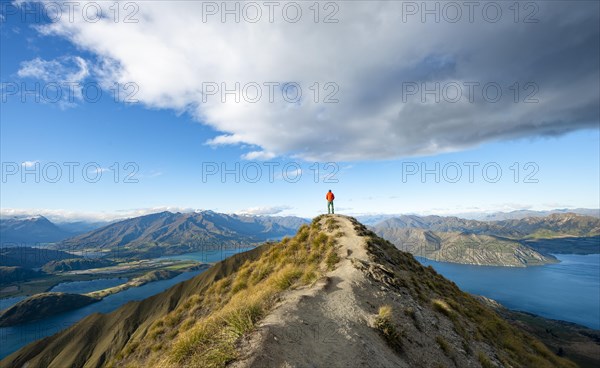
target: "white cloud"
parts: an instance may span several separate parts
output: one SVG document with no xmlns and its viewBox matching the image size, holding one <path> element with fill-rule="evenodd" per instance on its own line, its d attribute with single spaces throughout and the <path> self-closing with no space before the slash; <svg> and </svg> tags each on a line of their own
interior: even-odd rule
<svg viewBox="0 0 600 368">
<path fill-rule="evenodd" d="M 490 141 L 525 137 L 557 135 L 584 128 L 596 129 L 598 122 L 598 2 L 586 2 L 574 7 L 567 2 L 538 2 L 537 23 L 515 22 L 506 2 L 501 21 L 494 23 L 483 20 L 480 5 L 474 23 L 466 19 L 467 9 L 463 9 L 463 19 L 458 22 L 422 22 L 419 16 L 403 19 L 403 1 L 338 2 L 337 23 L 314 23 L 310 3 L 303 3 L 303 18 L 295 24 L 281 18 L 282 3 L 277 9 L 274 23 L 268 22 L 266 9 L 258 23 L 223 21 L 216 15 L 202 22 L 203 2 L 137 1 L 136 23 L 115 22 L 110 16 L 93 23 L 81 19 L 81 12 L 75 12 L 74 23 L 64 16 L 57 22 L 42 28 L 41 33 L 66 37 L 80 48 L 96 55 L 101 69 L 95 71 L 104 85 L 135 83 L 140 87 L 135 97 L 149 107 L 188 111 L 200 121 L 223 133 L 208 142 L 213 145 L 240 144 L 261 148 L 243 155 L 248 159 L 284 155 L 326 161 L 384 159 L 461 150 Z M 457 103 L 427 101 L 423 104 L 418 96 L 407 96 L 405 83 L 414 83 L 420 87 L 461 85 L 462 97 Z M 218 95 L 208 95 L 207 84 L 231 89 L 240 82 L 242 98 L 238 104 L 230 94 L 225 104 Z M 46 70 L 58 67 L 53 63 L 40 60 L 24 65 L 23 74 L 48 78 Z M 283 99 L 280 86 L 294 81 L 302 87 L 302 100 L 291 104 Z M 491 82 L 501 86 L 502 98 L 497 104 L 484 101 L 481 86 Z M 253 95 L 252 82 L 262 86 L 262 98 L 256 103 L 246 102 Z M 273 103 L 268 98 L 267 82 L 281 83 L 274 91 Z M 470 82 L 480 83 L 471 103 L 468 98 Z M 323 103 L 323 99 L 332 92 L 340 103 Z M 111 2 L 99 2 L 106 14 L 111 14 Z M 524 103 L 523 99 L 532 93 L 539 103 Z M 520 92 L 516 103 L 513 96 L 515 81 Z M 320 93 L 315 104 L 315 81 Z M 452 99 L 451 89 L 442 96 Z"/>
<path fill-rule="evenodd" d="M 87 62 L 83 58 L 76 56 L 66 56 L 53 60 L 45 60 L 38 57 L 31 60 L 22 62 L 20 68 L 17 73 L 20 77 L 26 77 L 37 78 L 47 82 L 54 82 L 56 83 L 71 82 L 79 83 L 90 75 Z"/>
<path fill-rule="evenodd" d="M 288 210 L 292 208 L 288 206 L 268 206 L 266 207 L 254 207 L 245 209 L 238 212 L 238 214 L 251 215 L 273 215 L 278 214 L 286 210 Z"/>
<path fill-rule="evenodd" d="M 273 158 L 277 155 L 271 152 L 261 151 L 252 151 L 242 155 L 242 159 L 249 160 L 268 160 Z"/>
<path fill-rule="evenodd" d="M 59 58 L 51 60 L 45 60 L 38 57 L 31 60 L 22 62 L 17 73 L 19 77 L 36 78 L 46 83 L 42 86 L 39 86 L 40 94 L 47 94 L 46 99 L 52 100 L 56 99 L 59 106 L 64 107 L 74 106 L 75 102 L 83 99 L 83 94 L 84 82 L 90 75 L 88 62 L 79 56 L 64 56 Z"/>
<path fill-rule="evenodd" d="M 34 161 L 25 161 L 20 164 L 26 168 L 30 168 L 34 167 L 40 163 L 40 162 L 36 160 Z"/>
<path fill-rule="evenodd" d="M 87 171 L 88 176 L 89 175 L 93 175 L 95 176 L 100 175 L 105 172 L 112 171 L 111 169 L 99 167 L 89 167 Z"/>
<path fill-rule="evenodd" d="M 0 209 L 0 218 L 25 218 L 39 215 L 43 216 L 56 223 L 83 221 L 91 222 L 104 221 L 115 221 L 167 211 L 174 213 L 185 213 L 200 212 L 204 210 L 189 207 L 169 206 L 155 206 L 157 207 L 144 208 L 126 209 L 109 212 L 92 212 L 78 211 L 59 209 L 30 209 L 4 208 Z M 236 212 L 237 214 L 250 215 L 274 215 L 293 208 L 288 206 L 267 206 L 265 207 L 255 207 L 242 210 Z"/>
<path fill-rule="evenodd" d="M 121 216 L 114 213 L 94 212 L 85 212 L 57 209 L 26 209 L 2 208 L 0 211 L 0 217 L 5 218 L 20 218 L 41 215 L 56 223 L 82 221 L 96 222 L 97 221 L 112 221 L 112 220 L 125 218 L 128 216 Z"/>
<path fill-rule="evenodd" d="M 158 206 L 156 207 L 119 210 L 111 212 L 91 212 L 57 209 L 31 209 L 4 208 L 0 209 L 0 217 L 7 218 L 20 218 L 41 215 L 56 223 L 83 221 L 95 222 L 98 221 L 110 221 L 121 220 L 165 211 L 186 213 L 198 211 L 197 209 L 174 206 Z"/>
</svg>

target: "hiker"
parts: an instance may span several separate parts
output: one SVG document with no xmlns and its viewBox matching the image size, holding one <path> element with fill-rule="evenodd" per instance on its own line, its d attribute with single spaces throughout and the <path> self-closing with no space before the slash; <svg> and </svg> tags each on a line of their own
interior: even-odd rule
<svg viewBox="0 0 600 368">
<path fill-rule="evenodd" d="M 328 203 L 328 214 L 334 214 L 334 207 L 333 202 L 335 198 L 335 197 L 331 190 L 329 190 L 326 195 L 326 199 Z"/>
</svg>

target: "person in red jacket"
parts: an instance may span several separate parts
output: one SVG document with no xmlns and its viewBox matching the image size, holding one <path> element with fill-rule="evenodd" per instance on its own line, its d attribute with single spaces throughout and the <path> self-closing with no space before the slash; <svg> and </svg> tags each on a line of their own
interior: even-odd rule
<svg viewBox="0 0 600 368">
<path fill-rule="evenodd" d="M 334 214 L 334 207 L 333 202 L 335 198 L 335 197 L 331 190 L 329 190 L 326 195 L 326 199 L 328 203 L 328 214 Z"/>
</svg>

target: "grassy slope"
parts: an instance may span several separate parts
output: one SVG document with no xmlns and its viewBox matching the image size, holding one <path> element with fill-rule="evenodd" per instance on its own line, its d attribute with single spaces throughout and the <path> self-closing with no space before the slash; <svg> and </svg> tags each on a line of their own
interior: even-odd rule
<svg viewBox="0 0 600 368">
<path fill-rule="evenodd" d="M 278 293 L 290 287 L 316 280 L 320 272 L 335 263 L 334 240 L 319 232 L 318 225 L 303 226 L 295 237 L 276 244 L 268 243 L 244 253 L 237 254 L 215 265 L 200 275 L 140 302 L 131 302 L 108 314 L 93 314 L 67 329 L 53 336 L 31 344 L 5 358 L 0 365 L 19 366 L 30 360 L 31 366 L 58 367 L 69 367 L 142 366 L 161 360 L 167 365 L 180 366 L 188 362 L 204 360 L 209 364 L 220 365 L 224 362 L 235 358 L 232 336 L 257 320 L 269 307 Z M 212 335 L 209 342 L 202 338 L 207 331 L 212 331 L 220 323 L 225 323 L 227 333 Z M 195 354 L 198 350 L 193 348 L 207 345 L 212 344 L 207 356 Z"/>
<path fill-rule="evenodd" d="M 51 261 L 45 264 L 42 268 L 43 271 L 47 273 L 63 272 L 75 270 L 82 270 L 96 268 L 107 267 L 116 265 L 117 263 L 111 260 L 102 259 L 70 258 L 72 259 L 67 259 Z"/>
<path fill-rule="evenodd" d="M 60 367 L 66 366 L 77 367 L 144 367 L 148 366 L 175 367 L 188 366 L 223 367 L 237 357 L 236 343 L 240 337 L 253 330 L 256 323 L 269 312 L 283 291 L 315 282 L 326 271 L 334 268 L 338 261 L 335 236 L 328 236 L 319 230 L 324 226 L 335 232 L 335 219 L 316 218 L 310 227 L 304 225 L 295 237 L 276 244 L 266 244 L 251 251 L 236 255 L 216 265 L 201 275 L 179 284 L 164 292 L 140 302 L 129 303 L 108 315 L 94 314 L 55 336 L 29 345 L 0 362 L 9 366 L 20 366 L 29 360 L 31 366 Z M 424 268 L 409 254 L 399 251 L 390 243 L 377 237 L 356 221 L 355 227 L 358 234 L 366 238 L 368 251 L 380 267 L 364 270 L 375 282 L 385 284 L 387 288 L 408 292 L 420 308 L 433 310 L 454 329 L 453 335 L 462 341 L 463 353 L 476 356 L 481 366 L 488 367 L 494 362 L 513 367 L 575 367 L 572 363 L 557 356 L 540 342 L 525 332 L 511 325 L 493 311 L 430 268 Z M 421 330 L 414 310 L 400 310 L 391 307 L 382 309 L 377 328 L 395 351 L 402 355 L 402 346 L 411 342 L 411 333 L 417 335 Z M 454 342 L 438 335 L 436 341 L 442 351 L 460 362 Z"/>
<path fill-rule="evenodd" d="M 382 266 L 379 270 L 370 270 L 371 277 L 375 280 L 383 283 L 388 287 L 398 291 L 407 291 L 423 307 L 429 306 L 452 325 L 455 333 L 463 341 L 460 353 L 441 335 L 436 340 L 442 351 L 447 355 L 459 366 L 459 354 L 476 354 L 482 367 L 493 367 L 492 360 L 508 367 L 576 367 L 573 363 L 556 355 L 541 342 L 526 332 L 511 325 L 490 308 L 486 306 L 469 294 L 462 291 L 452 282 L 439 275 L 432 267 L 424 267 L 409 254 L 398 250 L 393 244 L 377 236 L 355 220 L 355 228 L 358 234 L 367 237 L 367 248 L 376 263 Z M 392 349 L 410 342 L 411 330 L 415 335 L 424 328 L 416 317 L 416 310 L 409 308 L 402 311 L 392 311 L 387 308 L 380 309 L 379 324 L 382 335 L 387 338 Z M 487 345 L 492 347 L 492 351 L 482 349 Z"/>
<path fill-rule="evenodd" d="M 37 278 L 45 276 L 45 274 L 41 272 L 36 271 L 26 268 L 15 266 L 0 266 L 0 287 L 8 285 L 15 282 L 22 282 L 26 280 Z"/>
<path fill-rule="evenodd" d="M 196 366 L 209 367 L 221 367 L 236 358 L 236 343 L 239 338 L 253 329 L 255 324 L 271 309 L 279 294 L 288 289 L 316 281 L 319 276 L 335 265 L 337 258 L 335 251 L 335 240 L 320 231 L 321 224 L 316 220 L 311 227 L 303 226 L 294 239 L 285 239 L 278 244 L 269 247 L 261 257 L 255 260 L 248 260 L 235 272 L 210 286 L 204 293 L 192 296 L 185 303 L 151 325 L 145 333 L 137 334 L 108 366 L 146 366 L 156 364 L 162 367 Z M 336 227 L 331 221 L 327 226 Z"/>
<path fill-rule="evenodd" d="M 498 312 L 502 317 L 508 320 L 513 324 L 527 331 L 535 336 L 548 346 L 552 351 L 573 361 L 583 368 L 591 368 L 600 366 L 600 331 L 587 328 L 586 327 L 561 321 L 547 319 L 527 313 L 502 309 Z"/>
</svg>

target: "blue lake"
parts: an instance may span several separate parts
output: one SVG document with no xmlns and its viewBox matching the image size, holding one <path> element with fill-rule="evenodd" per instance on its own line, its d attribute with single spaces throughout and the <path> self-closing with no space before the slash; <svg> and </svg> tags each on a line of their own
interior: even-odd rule
<svg viewBox="0 0 600 368">
<path fill-rule="evenodd" d="M 181 273 L 173 279 L 152 282 L 139 287 L 129 289 L 109 296 L 98 302 L 73 311 L 66 312 L 62 314 L 27 324 L 17 326 L 0 328 L 0 359 L 31 342 L 56 333 L 70 326 L 85 317 L 93 313 L 108 313 L 130 301 L 141 300 L 161 292 L 180 282 L 187 280 L 201 273 L 203 270 Z M 112 279 L 100 279 L 95 283 L 91 281 L 74 282 L 64 283 L 56 286 L 52 291 L 79 293 L 93 291 L 120 284 L 124 279 L 119 277 Z M 160 257 L 164 259 L 195 260 L 201 262 L 217 262 L 228 257 L 253 248 L 238 248 L 233 250 L 219 249 L 190 253 L 183 255 Z M 23 297 L 0 299 L 0 305 L 3 309 L 25 298 Z"/>
<path fill-rule="evenodd" d="M 122 284 L 129 280 L 126 278 L 111 278 L 107 279 L 101 279 L 82 281 L 78 281 L 59 283 L 49 290 L 52 292 L 60 292 L 77 293 L 81 294 L 104 289 Z M 14 297 L 4 298 L 0 299 L 0 311 L 8 308 L 26 298 L 26 296 L 18 296 Z"/>
<path fill-rule="evenodd" d="M 425 266 L 431 265 L 436 271 L 454 282 L 463 290 L 470 293 L 486 296 L 499 302 L 508 308 L 533 313 L 548 318 L 574 322 L 595 329 L 600 329 L 600 254 L 586 255 L 567 255 L 562 254 L 554 256 L 562 262 L 555 264 L 522 268 L 494 267 L 465 265 L 433 261 L 422 258 L 416 258 Z"/>
<path fill-rule="evenodd" d="M 56 333 L 63 329 L 68 327 L 85 317 L 95 312 L 108 313 L 130 301 L 141 300 L 161 292 L 178 283 L 192 278 L 203 271 L 193 271 L 180 274 L 172 279 L 152 282 L 136 288 L 131 288 L 116 294 L 111 295 L 96 303 L 91 304 L 79 309 L 41 320 L 26 324 L 16 326 L 0 328 L 0 359 L 33 341 Z"/>
<path fill-rule="evenodd" d="M 178 255 L 168 256 L 164 256 L 157 259 L 189 260 L 200 262 L 207 263 L 214 263 L 229 257 L 235 254 L 244 252 L 252 249 L 255 247 L 240 247 L 232 249 L 225 249 L 222 247 L 216 247 L 210 250 L 208 249 L 201 251 L 189 253 Z"/>
<path fill-rule="evenodd" d="M 4 298 L 0 299 L 0 312 L 4 309 L 6 309 L 22 300 L 26 298 L 26 296 L 18 296 L 14 297 Z"/>
</svg>

